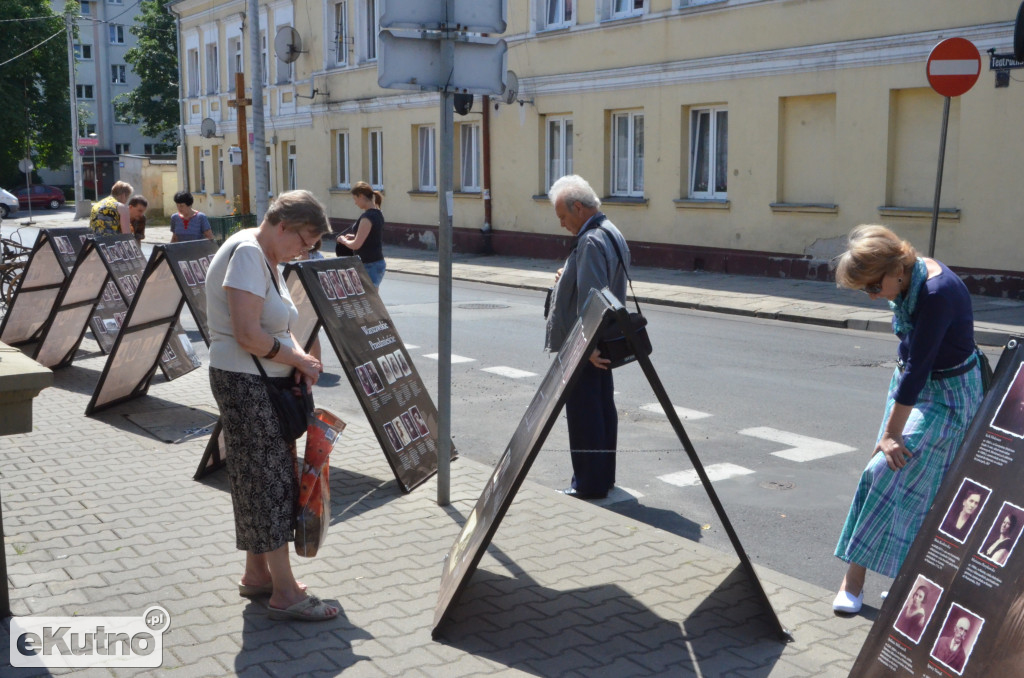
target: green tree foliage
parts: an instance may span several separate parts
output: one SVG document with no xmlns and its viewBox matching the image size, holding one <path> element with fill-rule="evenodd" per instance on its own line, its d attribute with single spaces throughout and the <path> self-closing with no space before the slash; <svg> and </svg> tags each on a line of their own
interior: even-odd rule
<svg viewBox="0 0 1024 678">
<path fill-rule="evenodd" d="M 6 188 L 13 189 L 24 184 L 24 176 L 17 168 L 18 162 L 31 149 L 34 164 L 55 169 L 67 165 L 71 157 L 69 87 L 67 41 L 63 16 L 53 14 L 49 0 L 0 0 L 0 92 L 3 96 L 0 108 L 0 180 Z M 48 17 L 42 20 L 29 20 L 37 17 Z"/>
<path fill-rule="evenodd" d="M 142 11 L 130 32 L 138 38 L 138 44 L 126 52 L 125 58 L 141 81 L 140 85 L 131 92 L 117 96 L 114 101 L 115 111 L 121 119 L 134 124 L 139 124 L 143 134 L 160 140 L 156 150 L 160 152 L 172 152 L 178 142 L 178 127 L 180 123 L 176 29 L 174 18 L 160 0 L 143 0 L 139 6 Z"/>
</svg>

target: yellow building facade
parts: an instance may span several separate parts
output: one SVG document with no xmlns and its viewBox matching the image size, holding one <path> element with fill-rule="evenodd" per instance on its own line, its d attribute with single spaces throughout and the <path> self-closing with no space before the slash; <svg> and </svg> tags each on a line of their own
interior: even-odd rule
<svg viewBox="0 0 1024 678">
<path fill-rule="evenodd" d="M 566 240 L 545 197 L 547 187 L 565 172 L 585 176 L 603 198 L 603 211 L 629 238 L 635 263 L 827 280 L 829 259 L 842 249 L 846 233 L 859 223 L 886 223 L 922 250 L 928 249 L 944 99 L 927 84 L 926 62 L 932 47 L 947 37 L 966 37 L 982 52 L 981 76 L 970 92 L 951 100 L 935 255 L 959 271 L 975 292 L 1024 297 L 1024 267 L 1014 245 L 1019 227 L 1018 185 L 1024 151 L 1024 70 L 995 71 L 988 55 L 1012 53 L 1016 0 L 969 3 L 955 0 L 509 0 L 507 67 L 519 76 L 515 103 L 477 97 L 469 114 L 455 117 L 454 218 L 457 248 L 556 258 L 564 257 Z M 383 190 L 388 241 L 431 247 L 437 240 L 438 94 L 382 89 L 377 86 L 378 28 L 383 0 L 282 0 L 260 4 L 268 174 L 271 195 L 293 187 L 307 188 L 321 197 L 339 228 L 359 215 L 347 190 L 360 179 Z M 217 216 L 230 210 L 241 176 L 227 160 L 227 148 L 238 143 L 233 73 L 250 80 L 247 3 L 180 0 L 171 6 L 178 19 L 185 142 L 181 151 L 197 207 Z M 290 64 L 275 56 L 274 36 L 291 26 L 301 39 L 301 51 Z M 216 123 L 216 134 L 204 139 L 200 126 L 207 117 Z M 486 223 L 492 230 L 486 244 L 480 230 Z"/>
</svg>

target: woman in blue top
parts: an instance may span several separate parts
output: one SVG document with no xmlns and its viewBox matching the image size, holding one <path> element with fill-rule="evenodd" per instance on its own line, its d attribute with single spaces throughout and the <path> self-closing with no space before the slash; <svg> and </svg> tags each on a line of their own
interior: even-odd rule
<svg viewBox="0 0 1024 678">
<path fill-rule="evenodd" d="M 898 366 L 891 379 L 885 412 L 873 454 L 861 478 L 834 555 L 850 564 L 833 606 L 836 612 L 855 613 L 861 609 L 866 568 L 895 578 L 982 399 L 981 369 L 974 340 L 971 299 L 964 283 L 941 262 L 919 256 L 915 249 L 884 226 L 863 225 L 850 232 L 848 250 L 838 258 L 836 273 L 837 286 L 864 291 L 873 299 L 885 298 L 893 310 L 893 332 L 899 337 Z"/>
<path fill-rule="evenodd" d="M 194 197 L 187 191 L 180 191 L 173 196 L 177 209 L 177 213 L 171 216 L 172 243 L 197 240 L 204 238 L 212 240 L 213 235 L 210 223 L 205 214 L 192 208 Z"/>
</svg>

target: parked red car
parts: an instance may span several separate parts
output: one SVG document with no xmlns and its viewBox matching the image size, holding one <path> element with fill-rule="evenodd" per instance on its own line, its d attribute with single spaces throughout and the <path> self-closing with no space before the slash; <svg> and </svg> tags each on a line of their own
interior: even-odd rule
<svg viewBox="0 0 1024 678">
<path fill-rule="evenodd" d="M 53 186 L 38 184 L 40 185 L 32 185 L 30 194 L 28 188 L 21 188 L 13 192 L 18 199 L 21 209 L 27 209 L 29 201 L 33 208 L 40 208 L 47 207 L 51 209 L 57 209 L 65 204 L 65 197 L 62 190 Z"/>
</svg>

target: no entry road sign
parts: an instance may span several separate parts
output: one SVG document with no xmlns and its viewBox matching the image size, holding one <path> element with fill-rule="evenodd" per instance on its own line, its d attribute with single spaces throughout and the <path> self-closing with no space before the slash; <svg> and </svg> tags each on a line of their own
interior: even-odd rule
<svg viewBox="0 0 1024 678">
<path fill-rule="evenodd" d="M 949 38 L 938 43 L 932 50 L 927 61 L 927 77 L 930 85 L 939 94 L 948 97 L 960 96 L 970 90 L 980 76 L 981 66 L 981 59 L 979 51 L 973 43 L 963 38 Z"/>
</svg>

